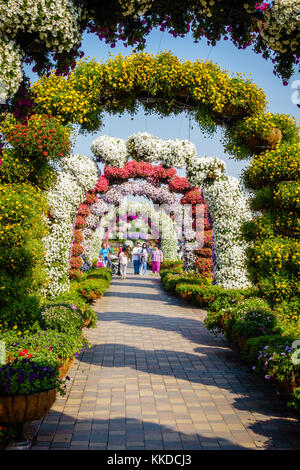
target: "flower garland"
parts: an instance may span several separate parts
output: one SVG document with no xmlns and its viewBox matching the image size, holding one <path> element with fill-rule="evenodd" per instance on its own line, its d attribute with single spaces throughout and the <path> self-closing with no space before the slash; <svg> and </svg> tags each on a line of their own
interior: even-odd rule
<svg viewBox="0 0 300 470">
<path fill-rule="evenodd" d="M 187 169 L 187 176 L 189 181 L 192 186 L 202 187 L 203 183 L 209 180 L 218 180 L 225 172 L 226 166 L 224 161 L 217 158 L 209 157 L 200 158 L 194 159 L 190 166 Z"/>
<path fill-rule="evenodd" d="M 165 168 L 160 165 L 152 165 L 147 162 L 138 162 L 134 160 L 130 160 L 122 167 L 118 167 L 109 165 L 105 167 L 104 172 L 105 177 L 111 182 L 117 182 L 127 180 L 131 178 L 145 178 L 149 182 L 158 184 L 162 182 L 168 182 L 177 175 L 175 169 L 171 168 Z"/>
<path fill-rule="evenodd" d="M 99 225 L 94 233 L 93 238 L 90 244 L 89 250 L 85 247 L 86 254 L 92 259 L 98 257 L 102 241 L 112 230 L 115 226 L 116 222 L 121 215 L 125 214 L 127 219 L 127 214 L 134 218 L 134 223 L 119 223 L 119 234 L 123 237 L 124 233 L 120 229 L 123 228 L 125 232 L 138 228 L 148 232 L 149 228 L 148 221 L 151 221 L 151 231 L 153 227 L 155 236 L 156 227 L 160 227 L 161 231 L 161 246 L 165 259 L 177 260 L 177 239 L 174 222 L 170 218 L 165 216 L 163 211 L 156 211 L 149 203 L 126 201 L 118 206 L 112 208 L 106 215 L 102 217 Z M 144 232 L 136 232 L 137 237 Z M 143 220 L 136 220 L 139 216 Z M 134 235 L 135 232 L 131 232 L 130 236 Z"/>
<path fill-rule="evenodd" d="M 131 156 L 136 162 L 147 163 L 161 162 L 164 166 L 178 168 L 183 168 L 187 165 L 189 165 L 196 155 L 196 146 L 187 140 L 161 140 L 151 134 L 139 132 L 129 137 L 126 142 L 122 139 L 110 137 L 106 135 L 100 137 L 93 141 L 91 148 L 92 152 L 103 162 L 110 165 L 122 168 Z"/>
<path fill-rule="evenodd" d="M 78 206 L 80 207 L 81 213 L 86 213 L 81 203 L 84 202 L 86 193 L 90 188 L 96 185 L 98 178 L 98 169 L 94 161 L 87 157 L 80 155 L 71 155 L 62 162 L 55 187 L 50 190 L 47 194 L 47 199 L 50 207 L 51 215 L 47 222 L 49 228 L 49 232 L 44 240 L 46 269 L 48 276 L 48 285 L 44 288 L 43 293 L 52 298 L 67 290 L 69 283 L 68 274 L 69 270 L 70 248 L 70 242 L 75 228 L 76 230 L 76 242 L 83 242 L 76 227 L 80 226 L 80 219 L 83 224 L 85 219 L 82 215 L 75 218 Z M 77 267 L 80 263 L 81 256 L 76 256 L 77 260 L 72 259 L 72 264 Z"/>
<path fill-rule="evenodd" d="M 120 205 L 124 197 L 129 195 L 136 196 L 143 196 L 148 198 L 154 202 L 152 203 L 163 205 L 167 205 L 172 208 L 173 213 L 181 213 L 181 208 L 180 203 L 178 198 L 167 189 L 161 187 L 157 187 L 150 183 L 146 182 L 136 182 L 128 182 L 120 184 L 119 186 L 113 187 L 100 197 L 102 200 L 108 204 L 115 205 Z"/>
</svg>

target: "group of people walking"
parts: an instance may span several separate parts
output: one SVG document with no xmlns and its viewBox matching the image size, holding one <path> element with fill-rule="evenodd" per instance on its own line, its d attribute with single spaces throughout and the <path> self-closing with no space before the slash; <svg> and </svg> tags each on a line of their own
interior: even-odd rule
<svg viewBox="0 0 300 470">
<path fill-rule="evenodd" d="M 154 275 L 158 275 L 160 270 L 160 266 L 163 260 L 163 253 L 156 244 L 153 248 L 145 243 L 142 244 L 138 241 L 132 251 L 132 258 L 134 270 L 134 275 L 146 275 L 148 267 L 149 259 L 151 259 L 152 265 L 152 271 Z"/>
<path fill-rule="evenodd" d="M 163 253 L 156 244 L 153 248 L 145 243 L 137 242 L 134 248 L 131 250 L 129 246 L 124 245 L 120 245 L 116 257 L 118 260 L 118 275 L 120 275 L 122 279 L 125 279 L 129 260 L 133 260 L 134 274 L 137 275 L 146 275 L 148 267 L 149 261 L 151 258 L 152 267 L 152 271 L 155 276 L 159 274 L 161 264 L 163 260 Z M 100 251 L 97 265 L 107 267 L 108 265 L 109 256 L 112 254 L 112 250 L 107 243 L 104 242 Z"/>
</svg>

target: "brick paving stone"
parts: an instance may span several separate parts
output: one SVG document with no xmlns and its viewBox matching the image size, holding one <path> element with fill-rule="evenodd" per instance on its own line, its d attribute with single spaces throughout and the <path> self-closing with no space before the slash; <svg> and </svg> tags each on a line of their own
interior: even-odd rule
<svg viewBox="0 0 300 470">
<path fill-rule="evenodd" d="M 258 449 L 290 450 L 300 449 L 300 427 L 299 418 L 293 414 L 275 394 L 269 384 L 253 373 L 241 362 L 238 350 L 221 335 L 214 336 L 204 328 L 205 312 L 162 290 L 158 279 L 148 275 L 144 277 L 134 276 L 130 270 L 125 282 L 114 276 L 110 287 L 101 300 L 96 302 L 95 309 L 99 315 L 98 328 L 84 331 L 93 347 L 78 355 L 69 373 L 70 377 L 66 396 L 58 399 L 50 412 L 41 423 L 36 422 L 29 432 L 33 437 L 32 450 L 64 450 L 71 449 L 90 450 L 199 449 L 209 450 Z"/>
</svg>

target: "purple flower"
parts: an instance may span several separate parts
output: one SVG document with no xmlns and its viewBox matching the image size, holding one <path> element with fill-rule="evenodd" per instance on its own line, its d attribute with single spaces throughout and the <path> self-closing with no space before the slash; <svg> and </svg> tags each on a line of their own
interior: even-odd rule
<svg viewBox="0 0 300 470">
<path fill-rule="evenodd" d="M 270 376 L 269 375 L 265 375 L 265 377 L 268 381 L 270 378 Z"/>
</svg>

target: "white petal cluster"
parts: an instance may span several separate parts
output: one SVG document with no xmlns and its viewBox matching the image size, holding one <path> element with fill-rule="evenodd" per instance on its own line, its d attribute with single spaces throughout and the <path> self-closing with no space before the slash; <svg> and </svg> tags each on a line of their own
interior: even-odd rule
<svg viewBox="0 0 300 470">
<path fill-rule="evenodd" d="M 216 157 L 201 157 L 193 160 L 187 169 L 187 176 L 189 181 L 191 185 L 201 187 L 206 180 L 218 180 L 224 174 L 226 169 L 226 165 L 224 161 Z"/>
<path fill-rule="evenodd" d="M 138 18 L 139 16 L 143 16 L 151 7 L 153 2 L 153 0 L 118 0 L 121 7 L 122 7 L 123 13 L 122 11 L 123 16 L 126 16 L 133 15 L 133 17 Z"/>
<path fill-rule="evenodd" d="M 98 170 L 94 161 L 88 157 L 80 155 L 72 155 L 65 159 L 60 169 L 55 187 L 51 188 L 47 194 L 47 198 L 51 212 L 51 218 L 47 221 L 49 228 L 49 232 L 44 240 L 44 244 L 46 252 L 46 266 L 49 282 L 43 293 L 51 298 L 53 298 L 68 289 L 69 283 L 68 273 L 70 266 L 69 267 L 70 250 L 74 228 L 74 223 L 78 205 L 83 202 L 87 191 L 95 186 L 98 180 Z"/>
<path fill-rule="evenodd" d="M 99 199 L 97 202 L 90 207 L 91 213 L 98 217 L 98 218 L 104 215 L 105 212 L 107 212 L 109 207 L 108 204 L 103 201 L 104 200 Z"/>
<path fill-rule="evenodd" d="M 187 140 L 181 140 L 177 139 L 173 140 L 162 140 L 152 135 L 145 132 L 139 132 L 129 137 L 126 144 L 128 153 L 130 155 L 137 161 L 160 162 L 166 166 L 177 168 L 184 168 L 189 165 L 196 155 L 196 146 Z"/>
<path fill-rule="evenodd" d="M 274 0 L 271 8 L 266 10 L 264 16 L 264 27 L 262 28 L 261 35 L 270 48 L 281 53 L 294 52 L 299 52 L 300 42 L 300 0 Z"/>
<path fill-rule="evenodd" d="M 221 179 L 210 184 L 205 184 L 201 188 L 213 222 L 214 251 L 216 256 L 216 260 L 214 266 L 214 271 L 216 283 L 226 288 L 243 288 L 251 285 L 246 266 L 246 258 L 245 251 L 248 245 L 243 239 L 241 235 L 241 225 L 252 218 L 247 199 L 243 193 L 237 178 L 223 176 Z"/>
<path fill-rule="evenodd" d="M 105 135 L 98 137 L 98 138 L 92 142 L 91 149 L 95 156 L 99 158 L 103 162 L 107 165 L 109 164 L 114 166 L 121 167 L 126 163 L 127 159 L 127 154 L 125 141 L 122 139 L 112 137 Z"/>
<path fill-rule="evenodd" d="M 145 15 L 150 9 L 153 3 L 153 0 L 118 0 L 121 7 L 122 7 L 122 13 L 124 17 L 130 15 L 136 18 Z M 197 3 L 196 1 L 194 6 L 195 10 L 197 5 L 199 13 L 204 15 L 208 17 L 211 17 L 213 13 L 211 7 L 215 4 L 215 0 L 199 0 Z"/>
<path fill-rule="evenodd" d="M 32 34 L 37 48 L 41 46 L 56 52 L 70 51 L 74 45 L 79 44 L 81 40 L 80 22 L 86 13 L 77 1 L 69 0 L 0 0 L 0 35 L 6 34 L 12 39 L 16 38 L 19 33 L 23 31 L 27 35 Z"/>
<path fill-rule="evenodd" d="M 4 104 L 8 98 L 14 95 L 18 89 L 22 80 L 23 76 L 22 67 L 22 53 L 20 47 L 12 40 L 10 40 L 5 36 L 0 37 L 0 104 Z"/>
</svg>

